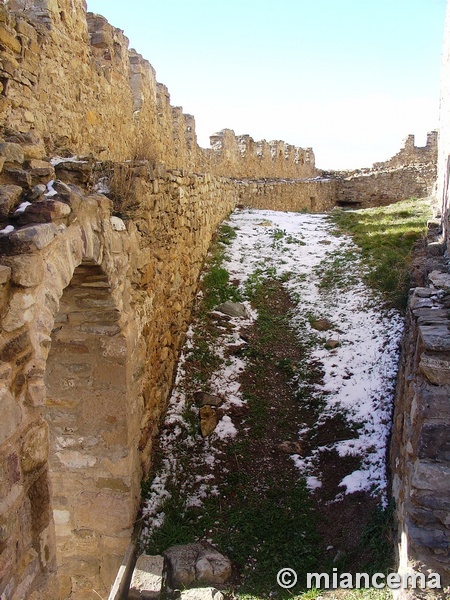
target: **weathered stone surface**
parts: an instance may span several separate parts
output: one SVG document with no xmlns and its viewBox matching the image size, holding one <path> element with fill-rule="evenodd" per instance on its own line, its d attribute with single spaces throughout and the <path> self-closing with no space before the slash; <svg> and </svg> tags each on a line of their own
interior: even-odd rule
<svg viewBox="0 0 450 600">
<path fill-rule="evenodd" d="M 419 443 L 419 448 L 418 455 L 420 459 L 432 459 L 441 462 L 450 461 L 450 427 L 446 424 L 425 424 L 422 428 Z"/>
<path fill-rule="evenodd" d="M 11 277 L 11 268 L 7 266 L 3 265 L 0 265 L 0 285 L 3 285 L 9 281 Z"/>
<path fill-rule="evenodd" d="M 10 257 L 3 257 L 3 262 L 11 270 L 12 276 L 12 280 L 15 285 L 23 287 L 34 287 L 43 282 L 44 276 L 44 262 L 43 257 L 39 254 L 26 254 Z"/>
<path fill-rule="evenodd" d="M 203 437 L 207 437 L 211 435 L 217 427 L 218 423 L 218 417 L 216 408 L 209 405 L 205 405 L 200 408 L 200 425 L 201 433 Z"/>
<path fill-rule="evenodd" d="M 313 319 L 311 323 L 311 327 L 319 331 L 326 331 L 330 330 L 333 326 L 333 325 L 328 319 L 324 318 L 320 318 L 318 319 Z"/>
<path fill-rule="evenodd" d="M 92 179 L 93 166 L 87 161 L 66 161 L 56 165 L 55 168 L 56 176 L 64 182 L 80 185 L 87 184 Z"/>
<path fill-rule="evenodd" d="M 423 527 L 418 527 L 411 522 L 408 522 L 408 534 L 414 543 L 419 546 L 424 546 L 435 549 L 448 549 L 450 545 L 450 536 L 443 531 L 438 529 L 430 529 Z"/>
<path fill-rule="evenodd" d="M 7 142 L 2 142 L 4 143 L 0 143 L 0 154 L 5 160 L 5 162 L 17 163 L 22 164 L 24 161 L 24 155 L 23 150 L 21 145 Z"/>
<path fill-rule="evenodd" d="M 218 396 L 207 393 L 202 391 L 198 391 L 194 393 L 194 398 L 197 406 L 202 407 L 207 405 L 212 406 L 218 408 L 223 404 L 224 400 Z"/>
<path fill-rule="evenodd" d="M 23 191 L 21 187 L 14 185 L 2 185 L 0 188 L 0 219 L 7 219 L 10 214 L 12 213 L 14 208 L 19 204 Z"/>
<path fill-rule="evenodd" d="M 167 566 L 168 586 L 172 589 L 187 587 L 191 587 L 194 583 L 203 583 L 213 585 L 220 585 L 226 583 L 231 576 L 232 570 L 231 561 L 207 543 L 195 543 L 185 545 L 173 546 L 164 552 L 164 556 L 167 562 Z"/>
<path fill-rule="evenodd" d="M 141 599 L 150 600 L 159 598 L 161 589 L 164 565 L 164 560 L 163 556 L 151 556 L 143 554 L 138 557 L 132 578 L 128 595 L 128 600 L 136 600 Z"/>
<path fill-rule="evenodd" d="M 221 592 L 214 588 L 210 587 L 206 587 L 204 588 L 195 588 L 187 590 L 183 590 L 180 596 L 180 600 L 224 600 L 224 596 Z"/>
<path fill-rule="evenodd" d="M 34 427 L 30 428 L 25 435 L 21 447 L 20 462 L 23 472 L 27 473 L 31 473 L 38 470 L 40 467 L 44 466 L 48 459 L 48 429 L 45 423 L 41 423 Z"/>
<path fill-rule="evenodd" d="M 420 360 L 420 368 L 425 376 L 432 384 L 439 385 L 446 385 L 450 384 L 450 355 L 438 355 L 438 356 L 422 353 Z"/>
<path fill-rule="evenodd" d="M 415 464 L 411 484 L 418 489 L 433 490 L 438 493 L 448 491 L 448 483 L 450 476 L 450 466 L 443 464 L 438 464 L 431 462 L 426 462 L 417 460 Z"/>
<path fill-rule="evenodd" d="M 247 318 L 248 314 L 245 305 L 231 301 L 227 301 L 216 307 L 217 311 L 227 315 L 234 318 Z"/>
<path fill-rule="evenodd" d="M 32 203 L 31 205 L 26 207 L 22 214 L 18 217 L 17 222 L 20 226 L 35 223 L 45 223 L 63 220 L 70 215 L 71 209 L 68 204 L 55 200 L 44 200 Z"/>
<path fill-rule="evenodd" d="M 22 411 L 20 406 L 16 400 L 6 388 L 0 386 L 0 401 L 2 413 L 2 417 L 0 420 L 0 444 L 1 444 L 16 432 L 22 418 Z"/>
<path fill-rule="evenodd" d="M 428 276 L 431 283 L 437 288 L 448 290 L 450 290 L 450 273 L 441 272 L 437 271 L 432 271 Z"/>
<path fill-rule="evenodd" d="M 30 293 L 17 293 L 12 296 L 7 312 L 3 319 L 2 324 L 4 331 L 11 332 L 20 328 L 31 320 L 33 316 L 32 307 L 35 303 L 35 297 Z"/>
<path fill-rule="evenodd" d="M 431 351 L 438 352 L 442 351 L 445 352 L 450 352 L 450 324 L 440 324 L 438 325 L 423 325 L 419 326 L 420 337 L 426 349 Z"/>
<path fill-rule="evenodd" d="M 24 227 L 12 233 L 10 237 L 11 243 L 25 249 L 30 249 L 31 251 L 35 249 L 40 250 L 44 248 L 50 244 L 58 233 L 59 229 L 54 223 L 46 223 L 44 224 L 32 225 Z"/>
</svg>

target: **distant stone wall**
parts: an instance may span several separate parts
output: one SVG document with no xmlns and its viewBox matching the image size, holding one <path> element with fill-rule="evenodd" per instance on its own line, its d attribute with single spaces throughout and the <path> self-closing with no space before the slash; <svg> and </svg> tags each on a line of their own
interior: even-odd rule
<svg viewBox="0 0 450 600">
<path fill-rule="evenodd" d="M 338 183 L 333 179 L 322 179 L 318 178 L 314 180 L 240 180 L 236 182 L 239 203 L 247 207 L 262 209 L 298 212 L 327 212 L 335 206 Z"/>
<path fill-rule="evenodd" d="M 207 154 L 210 158 L 209 167 L 214 174 L 228 177 L 253 179 L 260 178 L 284 178 L 297 179 L 314 177 L 318 175 L 318 171 L 315 166 L 315 158 L 312 148 L 305 149 L 288 144 L 282 141 L 255 141 L 248 135 L 236 136 L 233 130 L 226 129 L 210 137 L 211 149 Z"/>
<path fill-rule="evenodd" d="M 431 196 L 434 191 L 437 172 L 437 131 L 428 133 L 426 147 L 417 147 L 414 143 L 414 136 L 410 135 L 406 138 L 403 148 L 393 157 L 387 161 L 380 163 L 375 163 L 372 168 L 360 169 L 354 171 L 338 172 L 330 173 L 339 180 L 336 200 L 337 204 L 343 206 L 369 207 L 385 205 L 412 197 L 422 198 Z"/>
</svg>

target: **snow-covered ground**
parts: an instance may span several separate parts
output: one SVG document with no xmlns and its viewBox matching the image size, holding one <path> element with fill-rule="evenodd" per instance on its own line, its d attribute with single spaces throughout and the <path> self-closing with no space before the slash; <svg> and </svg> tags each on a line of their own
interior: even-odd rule
<svg viewBox="0 0 450 600">
<path fill-rule="evenodd" d="M 400 338 L 404 321 L 396 311 L 383 311 L 381 299 L 360 281 L 363 270 L 358 250 L 349 237 L 335 235 L 333 226 L 325 215 L 252 210 L 237 210 L 226 222 L 236 230 L 236 237 L 227 248 L 224 266 L 230 274 L 230 279 L 239 281 L 242 287 L 258 273 L 281 277 L 297 308 L 292 317 L 292 325 L 302 339 L 307 338 L 311 344 L 310 361 L 320 363 L 324 376 L 311 393 L 323 399 L 324 407 L 318 424 L 337 414 L 345 414 L 346 420 L 357 428 L 357 438 L 333 443 L 317 449 L 309 456 L 293 455 L 293 459 L 311 490 L 321 487 L 318 455 L 326 448 L 335 448 L 341 456 L 350 454 L 361 456 L 361 467 L 341 481 L 346 492 L 366 491 L 383 496 L 386 487 L 385 464 L 386 445 L 389 433 Z M 192 343 L 193 331 L 191 327 L 179 366 L 178 376 L 169 405 L 166 421 L 171 426 L 164 432 L 161 443 L 165 456 L 163 469 L 154 481 L 144 513 L 146 520 L 143 537 L 148 537 L 153 527 L 158 526 L 164 517 L 161 511 L 162 501 L 168 494 L 168 483 L 180 480 L 191 505 L 199 504 L 207 493 L 217 493 L 211 476 L 195 476 L 196 464 L 190 464 L 188 477 L 179 477 L 182 465 L 177 456 L 187 453 L 194 443 L 194 438 L 184 433 L 187 429 L 184 374 L 184 361 Z M 231 403 L 242 403 L 239 387 L 239 375 L 245 367 L 245 359 L 229 357 L 211 379 L 211 389 L 226 395 Z M 236 435 L 236 429 L 229 416 L 225 415 L 213 435 L 205 441 L 204 452 L 197 465 L 213 464 L 221 457 L 215 441 Z M 214 349 L 220 356 L 222 346 L 243 343 L 239 335 L 240 327 L 249 325 L 257 315 L 249 309 L 249 319 L 232 321 L 235 330 L 226 332 Z M 325 318 L 333 324 L 328 331 L 318 331 L 312 327 L 313 319 Z M 308 430 L 303 426 L 298 433 L 300 440 Z"/>
</svg>

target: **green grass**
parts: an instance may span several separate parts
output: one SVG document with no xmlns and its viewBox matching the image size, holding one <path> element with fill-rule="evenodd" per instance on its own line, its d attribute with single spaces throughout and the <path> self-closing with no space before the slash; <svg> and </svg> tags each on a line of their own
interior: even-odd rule
<svg viewBox="0 0 450 600">
<path fill-rule="evenodd" d="M 426 229 L 426 221 L 431 215 L 429 204 L 427 200 L 410 199 L 402 202 L 383 207 L 357 210 L 336 210 L 330 215 L 330 219 L 344 232 L 350 234 L 361 250 L 363 260 L 369 265 L 369 272 L 364 275 L 367 284 L 375 289 L 381 291 L 388 305 L 401 309 L 405 309 L 410 281 L 410 270 L 414 247 L 423 240 Z"/>
<path fill-rule="evenodd" d="M 222 266 L 225 255 L 226 248 L 236 236 L 236 229 L 226 224 L 222 224 L 219 228 L 215 239 L 212 245 L 212 251 L 207 261 L 206 268 L 207 272 L 201 283 L 201 288 L 204 295 L 202 310 L 207 312 L 216 306 L 228 300 L 239 302 L 243 299 L 237 288 L 230 283 L 228 271 Z"/>
</svg>

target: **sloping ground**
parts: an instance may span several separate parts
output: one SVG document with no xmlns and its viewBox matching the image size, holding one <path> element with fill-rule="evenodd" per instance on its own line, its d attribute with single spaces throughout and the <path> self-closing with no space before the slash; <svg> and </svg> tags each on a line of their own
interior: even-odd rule
<svg viewBox="0 0 450 600">
<path fill-rule="evenodd" d="M 364 271 L 358 248 L 347 237 L 337 232 L 326 216 L 248 210 L 235 212 L 223 228 L 198 300 L 197 315 L 189 331 L 160 439 L 153 475 L 147 484 L 142 543 L 149 553 L 158 553 L 175 544 L 207 539 L 233 560 L 236 574 L 228 587 L 228 594 L 258 598 L 290 596 L 306 589 L 306 572 L 317 571 L 381 572 L 393 565 L 385 461 L 402 322 L 399 312 L 384 309 L 382 299 L 361 282 Z M 213 433 L 204 439 L 200 433 L 199 408 L 205 400 L 200 391 L 216 395 L 217 400 L 206 399 L 208 419 L 219 422 Z M 298 573 L 298 584 L 288 591 L 277 586 L 277 572 L 287 566 Z M 234 318 L 215 308 L 227 299 L 244 302 L 246 314 Z"/>
</svg>

